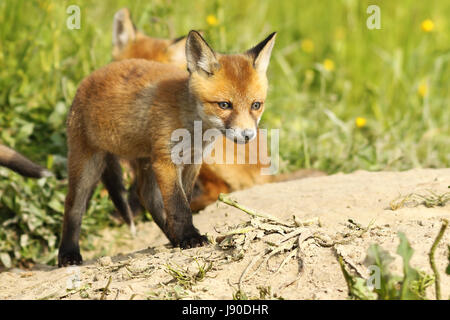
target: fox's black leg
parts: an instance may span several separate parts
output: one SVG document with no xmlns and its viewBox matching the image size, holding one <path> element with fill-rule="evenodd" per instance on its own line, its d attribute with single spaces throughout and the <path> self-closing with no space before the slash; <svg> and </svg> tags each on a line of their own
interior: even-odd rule
<svg viewBox="0 0 450 320">
<path fill-rule="evenodd" d="M 128 203 L 133 216 L 135 217 L 139 215 L 145 210 L 143 205 L 141 203 L 140 198 L 138 194 L 138 184 L 136 180 L 132 182 L 132 183 L 128 190 Z"/>
<path fill-rule="evenodd" d="M 192 213 L 182 185 L 182 179 L 180 170 L 169 160 L 167 161 L 159 161 L 152 164 L 152 168 L 161 193 L 166 215 L 166 222 L 163 230 L 173 245 L 183 248 L 188 248 L 202 246 L 208 242 L 207 238 L 201 235 L 198 230 L 194 227 L 192 219 Z"/>
<path fill-rule="evenodd" d="M 68 163 L 69 185 L 68 192 L 65 202 L 65 208 L 62 238 L 59 249 L 58 258 L 58 267 L 82 263 L 82 259 L 79 247 L 79 238 L 83 213 L 86 211 L 87 202 L 100 178 L 105 166 L 104 155 L 100 153 L 92 154 L 71 154 L 69 151 Z"/>
<path fill-rule="evenodd" d="M 129 225 L 133 234 L 135 230 L 132 213 L 125 196 L 126 196 L 126 189 L 125 189 L 122 177 L 122 170 L 119 161 L 117 157 L 111 154 L 107 154 L 105 157 L 105 167 L 104 171 L 102 175 L 102 181 L 108 191 L 109 195 L 115 206 L 119 212 L 124 221 Z"/>
<path fill-rule="evenodd" d="M 165 232 L 166 222 L 166 216 L 162 196 L 153 171 L 150 166 L 149 159 L 140 159 L 135 161 L 136 167 L 136 171 L 135 171 L 137 180 L 136 187 L 136 193 L 139 197 L 139 203 L 142 203 L 152 216 L 153 219 L 158 226 Z"/>
<path fill-rule="evenodd" d="M 141 214 L 145 209 L 145 204 L 141 203 L 140 198 L 138 192 L 138 181 L 137 176 L 139 161 L 143 161 L 145 160 L 133 160 L 129 162 L 133 173 L 133 177 L 132 182 L 128 190 L 128 203 L 134 217 L 135 217 Z M 149 164 L 149 159 L 147 159 L 146 158 L 145 163 Z"/>
</svg>

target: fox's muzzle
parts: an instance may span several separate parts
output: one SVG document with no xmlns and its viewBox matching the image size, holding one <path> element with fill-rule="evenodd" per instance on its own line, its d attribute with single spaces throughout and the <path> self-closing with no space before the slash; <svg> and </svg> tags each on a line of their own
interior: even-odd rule
<svg viewBox="0 0 450 320">
<path fill-rule="evenodd" d="M 252 128 L 240 129 L 242 128 L 231 128 L 225 130 L 226 136 L 228 139 L 232 140 L 237 143 L 242 144 L 248 143 L 250 141 L 256 137 L 256 129 Z"/>
</svg>

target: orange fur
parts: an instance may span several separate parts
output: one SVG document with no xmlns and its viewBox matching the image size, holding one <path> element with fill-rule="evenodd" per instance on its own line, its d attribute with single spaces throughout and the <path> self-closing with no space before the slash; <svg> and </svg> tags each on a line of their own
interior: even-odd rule
<svg viewBox="0 0 450 320">
<path fill-rule="evenodd" d="M 172 134 L 178 129 L 187 130 L 190 135 L 184 143 L 191 142 L 194 136 L 194 123 L 201 120 L 203 133 L 208 129 L 217 129 L 222 131 L 240 125 L 257 127 L 256 119 L 263 111 L 252 108 L 254 99 L 264 101 L 267 90 L 266 70 L 275 38 L 275 33 L 243 55 L 223 55 L 214 52 L 197 31 L 191 31 L 186 41 L 186 50 L 188 73 L 172 65 L 140 59 L 130 59 L 114 62 L 94 72 L 82 81 L 78 88 L 67 119 L 68 158 L 69 186 L 65 204 L 63 231 L 58 258 L 58 265 L 80 264 L 82 260 L 79 248 L 79 239 L 81 220 L 96 185 L 102 179 L 115 205 L 129 224 L 134 229 L 131 210 L 123 195 L 119 158 L 130 159 L 137 173 L 137 192 L 141 202 L 152 215 L 155 221 L 173 245 L 185 248 L 200 246 L 207 243 L 207 238 L 199 233 L 193 224 L 190 204 L 194 190 L 194 184 L 201 166 L 194 163 L 177 163 L 173 158 L 174 149 L 177 145 L 172 139 Z M 227 113 L 222 112 L 223 107 L 216 99 L 230 100 L 235 107 Z M 231 133 L 237 141 L 246 142 L 249 138 L 237 128 Z M 190 144 L 188 155 L 195 154 L 197 146 Z M 202 149 L 206 146 L 207 142 L 203 142 Z"/>
<path fill-rule="evenodd" d="M 261 169 L 270 166 L 261 162 L 258 156 L 256 164 L 249 164 L 249 158 L 250 150 L 259 142 L 259 131 L 256 138 L 245 145 L 245 149 L 235 152 L 233 162 L 227 164 L 208 164 L 204 163 L 201 167 L 197 183 L 199 191 L 193 198 L 191 204 L 192 210 L 197 211 L 216 201 L 220 193 L 227 193 L 260 184 L 306 177 L 324 175 L 321 171 L 312 169 L 308 170 L 300 170 L 290 174 L 276 175 L 261 175 Z M 153 38 L 145 35 L 135 29 L 128 9 L 120 9 L 124 16 L 123 22 L 124 30 L 132 30 L 128 38 L 133 39 L 126 43 L 122 50 L 116 45 L 113 50 L 113 58 L 117 60 L 132 58 L 142 58 L 150 60 L 173 64 L 170 53 L 178 57 L 176 65 L 183 69 L 187 69 L 184 55 L 185 47 L 175 47 L 169 52 L 168 47 L 174 40 Z M 216 92 L 216 96 L 207 98 L 216 101 L 222 101 L 229 98 L 230 93 L 242 97 L 249 86 L 254 86 L 249 89 L 253 92 L 266 92 L 268 83 L 253 81 L 250 67 L 247 62 L 249 56 L 243 55 L 237 55 L 231 64 L 225 64 L 225 69 L 222 74 L 223 78 L 215 88 L 207 87 L 213 85 L 200 79 L 198 86 L 208 92 Z M 206 104 L 205 112 L 210 114 L 221 113 L 220 117 L 224 119 L 230 116 L 230 111 L 224 110 L 218 110 L 215 103 Z M 226 161 L 225 157 L 226 151 L 231 152 L 232 148 L 237 149 L 235 144 L 230 144 L 224 136 L 221 141 L 216 142 L 216 149 L 223 145 L 223 156 L 222 163 Z M 244 126 L 251 121 L 250 115 L 237 117 L 239 126 Z M 238 152 L 245 157 L 245 164 L 237 163 Z M 243 112 L 238 108 L 247 106 L 251 101 L 247 100 L 241 105 L 237 105 L 237 112 Z M 256 113 L 258 117 L 264 110 L 264 103 L 261 110 Z M 233 83 L 239 83 L 239 86 L 233 86 Z M 263 101 L 261 93 L 259 100 Z M 262 154 L 268 154 L 266 149 Z M 179 57 L 183 57 L 184 61 Z"/>
</svg>

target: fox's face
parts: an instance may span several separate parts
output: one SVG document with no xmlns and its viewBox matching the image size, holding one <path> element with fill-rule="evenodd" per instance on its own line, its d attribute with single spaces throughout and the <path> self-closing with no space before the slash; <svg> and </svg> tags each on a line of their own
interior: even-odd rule
<svg viewBox="0 0 450 320">
<path fill-rule="evenodd" d="M 191 91 L 198 102 L 197 110 L 202 120 L 208 127 L 218 129 L 230 139 L 238 143 L 246 143 L 256 137 L 258 125 L 264 109 L 264 105 L 267 93 L 268 84 L 266 73 L 275 39 L 275 32 L 258 45 L 243 54 L 225 55 L 215 53 L 208 45 L 198 32 L 191 31 L 188 37 L 186 45 L 186 55 L 188 69 L 191 75 L 189 83 Z"/>
<path fill-rule="evenodd" d="M 175 39 L 163 39 L 150 37 L 137 30 L 133 23 L 129 10 L 124 8 L 115 13 L 113 27 L 113 50 L 112 55 L 114 60 L 121 60 L 125 59 L 138 58 L 165 63 L 170 63 L 186 70 L 185 46 L 186 42 L 186 37 L 182 37 Z"/>
<path fill-rule="evenodd" d="M 230 139 L 238 143 L 245 143 L 256 137 L 257 127 L 263 112 L 268 86 L 266 73 L 275 39 L 275 32 L 259 44 L 243 54 L 225 55 L 214 52 L 198 32 L 192 31 L 188 37 L 182 37 L 174 40 L 153 38 L 145 35 L 137 30 L 133 23 L 128 9 L 124 8 L 115 13 L 113 28 L 113 59 L 118 60 L 133 58 L 141 58 L 154 61 L 174 64 L 185 70 L 187 66 L 190 73 L 190 89 L 198 101 L 197 110 L 206 127 L 215 128 L 219 130 Z"/>
</svg>

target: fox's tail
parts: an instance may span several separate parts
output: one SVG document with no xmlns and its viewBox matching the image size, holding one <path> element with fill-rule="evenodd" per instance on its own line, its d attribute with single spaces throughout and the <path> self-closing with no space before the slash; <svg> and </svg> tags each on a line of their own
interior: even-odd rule
<svg viewBox="0 0 450 320">
<path fill-rule="evenodd" d="M 306 178 L 310 177 L 314 177 L 325 176 L 326 174 L 325 172 L 315 169 L 301 169 L 293 172 L 280 174 L 271 176 L 271 182 L 278 182 L 287 181 Z"/>
<path fill-rule="evenodd" d="M 4 166 L 26 177 L 39 178 L 51 176 L 53 175 L 51 172 L 37 164 L 28 159 L 16 151 L 12 149 L 0 144 L 0 166 Z"/>
</svg>

